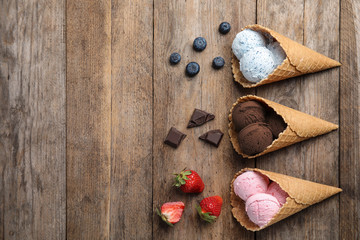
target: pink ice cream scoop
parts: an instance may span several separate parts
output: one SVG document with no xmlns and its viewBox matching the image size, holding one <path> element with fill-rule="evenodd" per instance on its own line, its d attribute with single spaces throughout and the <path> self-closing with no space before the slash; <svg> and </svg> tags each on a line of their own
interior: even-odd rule
<svg viewBox="0 0 360 240">
<path fill-rule="evenodd" d="M 265 226 L 276 214 L 279 210 L 281 206 L 277 199 L 273 196 L 265 193 L 258 193 L 248 198 L 245 208 L 248 216 L 251 221 L 261 227 Z"/>
<path fill-rule="evenodd" d="M 260 173 L 252 171 L 246 171 L 237 177 L 233 183 L 234 189 L 235 194 L 245 201 L 251 196 L 258 193 L 265 193 L 267 190 L 269 183 L 269 179 L 265 176 Z"/>
<path fill-rule="evenodd" d="M 266 193 L 271 195 L 275 197 L 281 205 L 282 206 L 286 201 L 286 199 L 289 195 L 282 189 L 281 188 L 276 182 L 272 182 L 269 186 L 268 189 Z"/>
</svg>

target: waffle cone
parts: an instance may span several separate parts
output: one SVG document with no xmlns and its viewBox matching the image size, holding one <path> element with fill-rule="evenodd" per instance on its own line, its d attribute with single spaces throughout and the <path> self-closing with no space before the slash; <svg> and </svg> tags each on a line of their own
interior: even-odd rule
<svg viewBox="0 0 360 240">
<path fill-rule="evenodd" d="M 246 168 L 236 173 L 231 183 L 230 201 L 231 201 L 233 215 L 241 225 L 245 227 L 247 230 L 256 231 L 263 229 L 312 205 L 322 201 L 342 191 L 340 188 L 329 186 L 281 174 L 259 169 Z M 286 202 L 281 208 L 279 212 L 270 220 L 268 224 L 260 228 L 249 219 L 245 210 L 245 202 L 236 195 L 233 188 L 233 183 L 237 177 L 245 171 L 256 171 L 266 176 L 271 180 L 279 184 L 282 189 L 287 192 L 289 196 L 286 201 Z"/>
<path fill-rule="evenodd" d="M 327 133 L 334 130 L 338 128 L 338 125 L 334 124 L 312 116 L 304 113 L 282 105 L 260 97 L 252 95 L 248 95 L 238 99 L 233 105 L 230 111 L 229 118 L 229 133 L 232 144 L 237 153 L 241 154 L 244 158 L 253 158 L 258 157 L 265 154 L 285 147 L 304 140 L 320 135 Z M 254 100 L 262 103 L 273 109 L 276 113 L 282 117 L 287 125 L 286 129 L 281 133 L 280 133 L 278 138 L 273 141 L 271 145 L 267 147 L 264 151 L 258 154 L 251 156 L 244 154 L 241 150 L 238 142 L 237 133 L 233 125 L 232 120 L 232 113 L 234 108 L 238 103 L 248 101 L 250 100 Z"/>
<path fill-rule="evenodd" d="M 250 29 L 264 33 L 267 35 L 271 35 L 274 39 L 278 41 L 285 52 L 287 57 L 267 78 L 262 80 L 257 83 L 252 83 L 246 80 L 240 70 L 239 61 L 234 54 L 232 60 L 232 68 L 235 81 L 239 82 L 244 88 L 250 88 L 266 84 L 309 73 L 313 73 L 342 65 L 339 62 L 329 58 L 306 47 L 270 29 L 257 25 L 250 25 L 241 30 Z"/>
</svg>

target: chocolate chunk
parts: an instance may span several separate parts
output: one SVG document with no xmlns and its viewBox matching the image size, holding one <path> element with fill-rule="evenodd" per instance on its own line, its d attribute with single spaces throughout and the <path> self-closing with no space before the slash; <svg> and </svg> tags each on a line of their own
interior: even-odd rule
<svg viewBox="0 0 360 240">
<path fill-rule="evenodd" d="M 199 137 L 199 139 L 204 140 L 204 141 L 213 145 L 217 147 L 218 147 L 223 136 L 223 133 L 218 129 L 216 130 L 212 130 L 207 132 Z"/>
<path fill-rule="evenodd" d="M 172 147 L 177 148 L 180 144 L 182 140 L 186 137 L 186 134 L 184 134 L 177 130 L 176 128 L 172 127 L 171 128 L 164 142 L 166 144 L 170 145 Z"/>
<path fill-rule="evenodd" d="M 195 109 L 188 124 L 187 128 L 191 128 L 203 125 L 205 123 L 214 119 L 215 117 L 215 115 L 211 114 L 201 110 L 197 109 Z"/>
</svg>

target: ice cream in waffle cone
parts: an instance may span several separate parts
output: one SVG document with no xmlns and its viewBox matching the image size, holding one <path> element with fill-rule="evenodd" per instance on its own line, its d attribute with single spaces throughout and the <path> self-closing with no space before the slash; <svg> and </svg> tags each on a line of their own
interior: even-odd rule
<svg viewBox="0 0 360 240">
<path fill-rule="evenodd" d="M 245 79 L 240 70 L 239 60 L 233 54 L 232 61 L 232 69 L 235 81 L 239 82 L 244 88 L 250 88 L 270 83 L 305 74 L 312 73 L 335 67 L 340 66 L 340 63 L 302 45 L 272 30 L 259 25 L 250 25 L 241 30 L 248 29 L 260 32 L 266 35 L 269 35 L 277 41 L 285 52 L 286 56 L 285 60 L 270 74 L 264 79 L 256 83 L 252 83 Z"/>
<path fill-rule="evenodd" d="M 304 140 L 333 131 L 338 128 L 338 125 L 331 123 L 280 104 L 271 101 L 254 95 L 246 95 L 248 96 L 241 97 L 234 103 L 230 111 L 229 118 L 229 133 L 232 144 L 236 152 L 247 158 L 254 158 L 285 147 Z M 250 156 L 242 152 L 238 140 L 238 136 L 232 120 L 233 119 L 232 115 L 234 107 L 239 103 L 254 100 L 259 102 L 274 110 L 277 114 L 281 116 L 287 125 L 285 130 L 263 151 L 255 155 Z"/>
<path fill-rule="evenodd" d="M 230 199 L 232 207 L 232 212 L 237 221 L 248 230 L 254 231 L 258 231 L 267 227 L 312 205 L 322 201 L 342 191 L 340 188 L 334 187 L 313 182 L 277 173 L 254 168 L 246 168 L 236 173 L 231 183 Z M 247 171 L 251 171 L 258 172 L 268 177 L 270 180 L 275 182 L 289 195 L 286 199 L 285 204 L 280 209 L 278 213 L 264 226 L 260 227 L 251 221 L 250 220 L 245 210 L 245 202 L 235 194 L 233 183 L 237 177 Z"/>
</svg>

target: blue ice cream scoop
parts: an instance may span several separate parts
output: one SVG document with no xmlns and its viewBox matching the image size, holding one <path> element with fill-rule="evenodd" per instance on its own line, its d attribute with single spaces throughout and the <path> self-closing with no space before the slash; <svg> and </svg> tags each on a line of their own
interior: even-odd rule
<svg viewBox="0 0 360 240">
<path fill-rule="evenodd" d="M 280 45 L 279 42 L 275 41 L 270 43 L 269 43 L 267 47 L 272 53 L 273 55 L 274 63 L 276 67 L 282 64 L 282 63 L 285 59 L 286 58 L 286 54 Z"/>
<path fill-rule="evenodd" d="M 253 83 L 256 83 L 263 79 L 267 78 L 267 76 L 275 70 L 276 66 L 274 60 L 273 55 L 271 51 L 264 47 L 257 47 L 249 51 L 244 54 L 240 61 L 240 69 L 244 77 L 249 81 Z"/>
<path fill-rule="evenodd" d="M 245 53 L 252 49 L 256 47 L 265 47 L 266 43 L 266 38 L 260 33 L 249 29 L 245 29 L 237 34 L 232 44 L 232 50 L 236 57 L 240 60 Z"/>
</svg>

